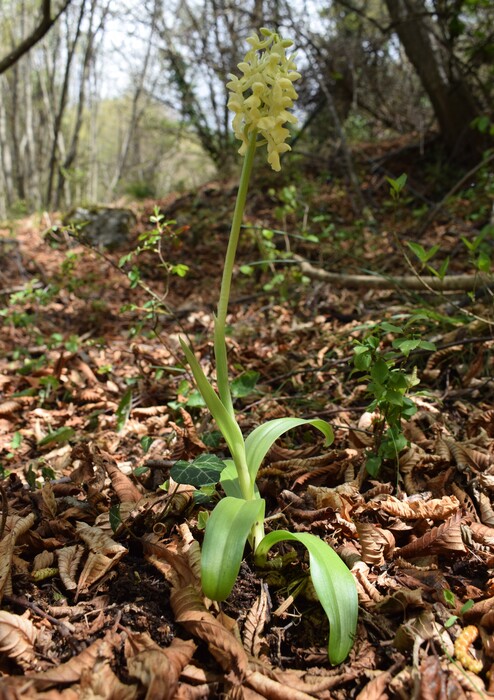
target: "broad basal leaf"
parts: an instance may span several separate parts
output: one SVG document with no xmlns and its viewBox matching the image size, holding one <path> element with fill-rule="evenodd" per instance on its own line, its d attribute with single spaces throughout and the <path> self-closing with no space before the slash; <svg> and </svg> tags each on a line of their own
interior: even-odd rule
<svg viewBox="0 0 494 700">
<path fill-rule="evenodd" d="M 226 495 L 242 499 L 243 497 L 239 482 L 237 470 L 233 460 L 224 460 L 224 468 L 221 473 L 220 478 L 220 482 Z M 260 498 L 260 494 L 256 483 L 254 485 L 254 494 L 255 498 Z"/>
<path fill-rule="evenodd" d="M 321 419 L 304 419 L 293 417 L 285 417 L 270 421 L 259 426 L 253 430 L 245 440 L 245 449 L 247 458 L 247 462 L 251 479 L 255 481 L 260 466 L 265 456 L 276 440 L 283 434 L 291 429 L 295 428 L 302 425 L 311 425 L 319 430 L 325 435 L 327 445 L 331 444 L 334 439 L 334 435 L 332 427 L 325 421 Z"/>
<path fill-rule="evenodd" d="M 252 527 L 257 520 L 263 519 L 265 503 L 260 499 L 247 501 L 242 499 L 231 497 L 226 497 L 220 501 L 209 518 L 206 526 L 201 558 L 201 576 L 203 591 L 208 598 L 219 601 L 225 600 L 230 593 L 238 575 L 247 539 Z"/>
<path fill-rule="evenodd" d="M 349 570 L 341 559 L 329 545 L 314 535 L 307 533 L 291 533 L 287 531 L 273 531 L 262 540 L 255 553 L 257 558 L 264 559 L 272 546 L 281 541 L 290 540 L 299 542 L 305 546 L 309 553 L 311 578 L 318 597 L 330 623 L 328 653 L 330 662 L 335 665 L 344 661 L 353 645 L 358 615 L 358 595 L 355 581 Z"/>
<path fill-rule="evenodd" d="M 231 452 L 234 457 L 240 453 L 243 453 L 244 445 L 243 437 L 240 429 L 234 418 L 228 411 L 208 381 L 197 359 L 192 351 L 182 339 L 181 345 L 194 377 L 197 387 L 228 445 Z"/>
</svg>

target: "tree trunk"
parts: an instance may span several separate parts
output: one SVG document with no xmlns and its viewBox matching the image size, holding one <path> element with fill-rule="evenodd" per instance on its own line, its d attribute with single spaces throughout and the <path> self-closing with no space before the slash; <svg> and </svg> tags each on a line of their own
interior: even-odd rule
<svg viewBox="0 0 494 700">
<path fill-rule="evenodd" d="M 459 74 L 449 59 L 446 49 L 435 40 L 424 0 L 385 0 L 394 27 L 408 58 L 415 69 L 430 100 L 440 129 L 441 137 L 455 159 L 460 160 L 467 160 L 480 155 L 481 141 L 480 134 L 472 129 L 471 124 L 474 118 L 479 115 L 479 107 L 464 77 Z"/>
</svg>

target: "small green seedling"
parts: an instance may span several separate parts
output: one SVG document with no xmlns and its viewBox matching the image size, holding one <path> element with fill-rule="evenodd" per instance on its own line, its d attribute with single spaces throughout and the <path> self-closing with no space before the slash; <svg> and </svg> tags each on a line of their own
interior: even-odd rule
<svg viewBox="0 0 494 700">
<path fill-rule="evenodd" d="M 366 410 L 370 412 L 375 412 L 377 416 L 375 423 L 375 443 L 373 449 L 368 451 L 366 459 L 366 469 L 371 476 L 377 476 L 384 460 L 398 460 L 399 454 L 408 444 L 402 428 L 402 420 L 407 420 L 418 411 L 413 401 L 408 395 L 410 390 L 419 383 L 415 369 L 410 373 L 403 367 L 402 358 L 407 358 L 411 352 L 418 350 L 435 350 L 435 345 L 429 341 L 422 339 L 419 334 L 411 332 L 411 326 L 421 319 L 421 315 L 413 315 L 402 327 L 386 321 L 373 325 L 371 332 L 366 335 L 362 341 L 355 340 L 353 363 L 356 371 L 365 373 L 363 378 L 368 381 L 367 391 L 373 398 Z M 382 338 L 392 333 L 395 337 L 389 350 L 382 349 Z"/>
<path fill-rule="evenodd" d="M 315 590 L 330 623 L 328 651 L 330 662 L 337 665 L 346 658 L 353 644 L 358 614 L 358 598 L 355 580 L 343 561 L 328 544 L 312 534 L 283 531 L 264 532 L 265 503 L 256 485 L 257 473 L 266 454 L 276 440 L 288 430 L 310 424 L 324 435 L 328 445 L 333 441 L 333 431 L 328 423 L 319 419 L 308 420 L 294 417 L 279 418 L 258 426 L 245 439 L 235 417 L 225 341 L 226 318 L 235 258 L 255 152 L 258 147 L 267 146 L 268 161 L 274 170 L 280 170 L 280 155 L 290 149 L 286 141 L 290 132 L 284 125 L 288 122 L 294 123 L 297 119 L 288 111 L 297 95 L 292 83 L 300 77 L 285 50 L 293 43 L 266 29 L 261 29 L 262 39 L 255 34 L 248 39 L 251 48 L 240 65 L 241 78 L 233 76 L 227 86 L 230 91 L 229 107 L 235 113 L 233 128 L 242 145 L 239 152 L 245 156 L 224 266 L 218 307 L 214 330 L 214 345 L 218 392 L 210 384 L 191 348 L 182 340 L 182 347 L 200 393 L 228 446 L 231 456 L 222 466 L 219 479 L 226 497 L 219 501 L 206 523 L 201 559 L 201 577 L 205 596 L 218 601 L 224 600 L 229 596 L 238 575 L 247 541 L 253 550 L 255 561 L 261 565 L 266 561 L 270 548 L 282 541 L 292 541 L 304 545 L 309 553 L 310 573 Z M 175 473 L 173 477 L 183 480 L 183 475 Z"/>
<path fill-rule="evenodd" d="M 464 614 L 472 608 L 474 604 L 473 600 L 469 599 L 462 605 L 459 611 L 459 615 L 452 615 L 448 618 L 444 624 L 444 628 L 448 628 L 455 624 Z M 443 595 L 446 603 L 453 608 L 457 608 L 457 601 L 456 597 L 452 591 L 448 589 L 443 591 Z"/>
</svg>

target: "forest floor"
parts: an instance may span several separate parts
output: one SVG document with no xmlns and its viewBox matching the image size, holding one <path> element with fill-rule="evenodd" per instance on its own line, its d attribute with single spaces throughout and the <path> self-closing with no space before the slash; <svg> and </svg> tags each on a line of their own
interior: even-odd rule
<svg viewBox="0 0 494 700">
<path fill-rule="evenodd" d="M 0 540 L 0 699 L 258 698 L 279 699 L 488 698 L 494 687 L 494 516 L 494 348 L 492 296 L 475 269 L 468 246 L 489 231 L 491 204 L 487 187 L 454 196 L 424 225 L 426 213 L 441 198 L 412 173 L 401 199 L 394 201 L 382 170 L 362 170 L 362 191 L 375 217 L 354 213 L 351 191 L 340 180 L 311 175 L 298 168 L 257 182 L 251 189 L 230 307 L 229 357 L 239 423 L 245 433 L 268 419 L 286 416 L 327 419 L 336 435 L 329 448 L 315 431 L 300 427 L 278 441 L 268 454 L 259 473 L 259 489 L 266 502 L 267 528 L 313 533 L 329 542 L 353 571 L 359 592 L 359 622 L 348 660 L 333 668 L 327 658 L 328 622 L 308 583 L 307 561 L 301 549 L 280 568 L 259 572 L 247 552 L 231 596 L 219 606 L 201 598 L 197 549 L 203 538 L 202 519 L 216 497 L 198 499 L 190 486 L 174 483 L 169 470 L 179 460 L 189 461 L 206 452 L 226 457 L 226 446 L 193 387 L 180 350 L 179 337 L 188 335 L 207 375 L 213 376 L 212 326 L 236 185 L 216 181 L 194 192 L 131 205 L 138 219 L 130 240 L 117 251 L 94 251 L 61 229 L 56 215 L 36 215 L 1 230 L 1 289 L 4 313 L 0 342 L 0 442 L 2 513 Z M 355 342 L 365 343 L 370 334 L 379 340 L 380 353 L 393 352 L 392 340 L 411 340 L 405 356 L 387 357 L 404 376 L 416 368 L 419 384 L 409 391 L 418 411 L 402 424 L 409 444 L 372 476 L 365 463 L 384 437 L 378 413 L 370 413 L 369 379 L 353 365 Z M 405 241 L 440 249 L 428 264 L 438 269 L 449 255 L 448 275 L 471 274 L 472 289 L 456 291 L 411 290 L 389 278 L 413 275 L 406 257 L 427 276 Z M 168 222 L 160 245 L 164 262 L 191 268 L 184 277 L 165 271 L 153 246 L 119 268 L 121 257 L 141 245 L 156 205 Z M 305 278 L 293 253 L 326 271 L 388 279 L 387 289 Z M 413 158 L 386 163 L 396 177 L 413 166 Z M 435 350 L 420 348 L 422 339 L 434 343 Z M 166 297 L 166 309 L 149 303 Z"/>
</svg>

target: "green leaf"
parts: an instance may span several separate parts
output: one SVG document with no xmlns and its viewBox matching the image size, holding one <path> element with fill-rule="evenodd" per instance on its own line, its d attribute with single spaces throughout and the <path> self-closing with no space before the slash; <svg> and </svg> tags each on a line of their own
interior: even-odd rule
<svg viewBox="0 0 494 700">
<path fill-rule="evenodd" d="M 381 467 L 382 461 L 381 457 L 370 452 L 367 456 L 365 464 L 366 470 L 373 477 L 377 476 Z"/>
<path fill-rule="evenodd" d="M 386 332 L 389 333 L 401 333 L 403 332 L 403 328 L 394 324 L 385 321 L 380 324 L 381 329 Z"/>
<path fill-rule="evenodd" d="M 443 596 L 446 603 L 452 607 L 455 607 L 456 601 L 456 599 L 454 593 L 449 589 L 444 589 L 443 592 Z"/>
<path fill-rule="evenodd" d="M 422 341 L 419 339 L 399 339 L 394 341 L 393 342 L 392 346 L 398 349 L 407 357 L 411 352 L 419 347 Z"/>
<path fill-rule="evenodd" d="M 224 468 L 220 476 L 220 483 L 226 495 L 242 499 L 243 497 L 238 478 L 238 473 L 234 461 L 228 459 L 224 461 Z M 256 484 L 254 482 L 254 495 L 256 498 L 260 498 L 259 490 Z"/>
<path fill-rule="evenodd" d="M 274 443 L 281 435 L 290 430 L 299 426 L 306 425 L 311 425 L 322 432 L 326 438 L 326 444 L 329 445 L 334 441 L 334 433 L 330 424 L 321 419 L 304 419 L 293 417 L 285 417 L 283 418 L 275 419 L 261 425 L 254 429 L 245 440 L 245 449 L 248 467 L 252 481 L 255 481 L 260 466 L 265 456 Z"/>
<path fill-rule="evenodd" d="M 148 435 L 144 436 L 140 439 L 140 443 L 144 453 L 148 452 L 151 446 L 155 439 Z"/>
<path fill-rule="evenodd" d="M 437 245 L 432 246 L 430 250 L 426 251 L 424 247 L 420 244 L 413 242 L 407 241 L 408 246 L 417 257 L 423 264 L 427 263 L 439 250 L 439 246 Z"/>
<path fill-rule="evenodd" d="M 230 593 L 238 575 L 247 539 L 255 522 L 264 518 L 265 500 L 257 499 L 248 501 L 231 497 L 226 497 L 220 501 L 210 516 L 206 525 L 201 558 L 201 573 L 202 587 L 206 596 L 212 600 L 221 601 L 226 599 Z"/>
<path fill-rule="evenodd" d="M 21 446 L 23 438 L 22 434 L 18 431 L 15 431 L 12 437 L 10 448 L 14 450 L 19 448 Z"/>
<path fill-rule="evenodd" d="M 149 468 L 150 467 L 142 465 L 144 466 L 137 467 L 134 471 L 133 473 L 135 477 L 138 477 L 144 474 L 149 471 Z"/>
<path fill-rule="evenodd" d="M 193 352 L 181 338 L 180 342 L 192 371 L 197 387 L 201 394 L 218 427 L 226 441 L 234 460 L 239 454 L 243 454 L 244 446 L 244 442 L 242 433 L 235 419 L 228 411 L 208 381 L 200 365 Z"/>
<path fill-rule="evenodd" d="M 316 592 L 330 623 L 328 650 L 330 662 L 335 665 L 344 661 L 353 645 L 358 616 L 358 597 L 356 585 L 354 578 L 345 564 L 332 548 L 325 542 L 314 535 L 307 533 L 291 533 L 287 531 L 272 531 L 262 540 L 256 551 L 256 558 L 265 558 L 270 548 L 276 543 L 287 540 L 296 541 L 305 546 L 309 552 L 310 574 Z"/>
<path fill-rule="evenodd" d="M 251 394 L 254 390 L 260 376 L 259 372 L 253 370 L 249 370 L 236 377 L 231 383 L 231 392 L 233 397 L 238 398 L 242 398 Z"/>
<path fill-rule="evenodd" d="M 374 381 L 383 384 L 388 376 L 389 374 L 389 369 L 387 363 L 382 358 L 378 358 L 372 366 L 370 370 L 370 375 Z"/>
<path fill-rule="evenodd" d="M 120 432 L 124 427 L 128 419 L 130 413 L 132 401 L 132 391 L 130 386 L 124 393 L 119 403 L 116 411 L 117 423 L 117 432 Z"/>
<path fill-rule="evenodd" d="M 474 605 L 474 601 L 472 599 L 469 599 L 461 606 L 460 611 L 461 615 L 462 615 L 470 610 Z"/>
<path fill-rule="evenodd" d="M 449 266 L 450 259 L 448 255 L 441 264 L 438 271 L 438 275 L 441 280 L 443 280 L 446 274 L 447 270 Z"/>
<path fill-rule="evenodd" d="M 75 435 L 75 430 L 71 427 L 64 426 L 52 432 L 51 432 L 39 441 L 38 445 L 43 446 L 54 443 L 59 444 L 67 442 Z"/>
<path fill-rule="evenodd" d="M 113 532 L 115 533 L 119 527 L 121 525 L 122 521 L 120 513 L 120 504 L 116 504 L 109 509 L 109 523 Z"/>
<path fill-rule="evenodd" d="M 367 371 L 371 364 L 372 360 L 372 356 L 370 350 L 366 347 L 361 346 L 361 347 L 354 348 L 354 353 L 355 353 L 353 362 L 357 370 L 362 371 Z"/>
<path fill-rule="evenodd" d="M 187 265 L 179 263 L 179 264 L 171 266 L 171 270 L 172 274 L 176 274 L 178 276 L 182 278 L 185 277 L 190 268 Z"/>
<path fill-rule="evenodd" d="M 491 269 L 491 260 L 489 255 L 485 252 L 480 252 L 476 262 L 477 267 L 480 272 L 489 273 Z"/>
<path fill-rule="evenodd" d="M 224 468 L 224 462 L 214 454 L 202 454 L 190 463 L 182 460 L 176 462 L 170 469 L 170 476 L 178 483 L 191 485 L 197 488 L 210 485 L 214 485 L 218 483 L 221 473 Z"/>
</svg>

